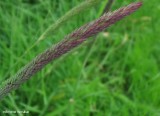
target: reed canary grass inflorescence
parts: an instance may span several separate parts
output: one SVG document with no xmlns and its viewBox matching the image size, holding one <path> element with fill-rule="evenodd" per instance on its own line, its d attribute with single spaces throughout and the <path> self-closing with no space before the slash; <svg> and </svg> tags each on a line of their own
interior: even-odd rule
<svg viewBox="0 0 160 116">
<path fill-rule="evenodd" d="M 1 84 L 0 89 L 0 99 L 8 93 L 16 89 L 22 84 L 29 79 L 36 73 L 40 70 L 46 65 L 52 61 L 56 59 L 70 51 L 74 48 L 78 46 L 88 39 L 87 38 L 91 37 L 97 34 L 116 22 L 120 20 L 126 16 L 129 15 L 138 9 L 142 4 L 142 2 L 135 2 L 137 3 L 133 3 L 125 7 L 123 7 L 113 12 L 107 13 L 102 16 L 98 19 L 87 24 L 74 31 L 57 44 L 51 47 L 39 55 L 32 61 L 17 72 L 17 74 L 7 80 L 3 83 Z"/>
</svg>

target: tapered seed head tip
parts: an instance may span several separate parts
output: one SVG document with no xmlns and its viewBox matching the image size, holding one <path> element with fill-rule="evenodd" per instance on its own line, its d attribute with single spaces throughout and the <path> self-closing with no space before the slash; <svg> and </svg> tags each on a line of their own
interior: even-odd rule
<svg viewBox="0 0 160 116">
<path fill-rule="evenodd" d="M 135 5 L 134 6 L 138 8 L 140 8 L 143 4 L 143 2 L 137 2 L 133 4 Z"/>
</svg>

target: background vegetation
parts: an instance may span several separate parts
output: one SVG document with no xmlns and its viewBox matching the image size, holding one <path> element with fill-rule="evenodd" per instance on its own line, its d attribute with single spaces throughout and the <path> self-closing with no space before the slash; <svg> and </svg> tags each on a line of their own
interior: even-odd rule
<svg viewBox="0 0 160 116">
<path fill-rule="evenodd" d="M 46 66 L 43 70 L 38 73 L 30 80 L 1 101 L 0 106 L 1 115 L 6 115 L 2 113 L 5 110 L 25 110 L 30 112 L 29 115 L 52 116 L 57 115 L 72 116 L 76 115 L 81 116 L 102 116 L 107 115 L 120 116 L 131 115 L 136 116 L 141 115 L 156 116 L 160 115 L 160 70 L 160 54 L 160 41 L 159 37 L 160 27 L 159 28 L 160 22 L 159 18 L 160 6 L 158 0 L 144 0 L 144 6 L 137 12 L 112 26 L 106 31 L 98 35 L 95 43 L 92 38 L 86 43 L 79 48 Z M 72 8 L 82 2 L 84 0 L 4 0 L 0 0 L 0 82 L 15 74 L 18 70 L 32 59 L 38 54 L 53 44 L 61 40 L 67 34 L 76 28 L 98 17 L 102 11 L 103 2 L 99 4 L 94 8 L 88 10 L 71 19 L 53 34 L 54 35 L 45 39 L 32 49 L 27 52 L 25 56 L 21 57 L 27 49 L 31 47 L 46 29 L 46 28 Z M 118 0 L 113 5 L 112 10 L 113 10 L 133 2 L 133 0 Z M 12 114 L 13 116 L 18 114 Z"/>
</svg>

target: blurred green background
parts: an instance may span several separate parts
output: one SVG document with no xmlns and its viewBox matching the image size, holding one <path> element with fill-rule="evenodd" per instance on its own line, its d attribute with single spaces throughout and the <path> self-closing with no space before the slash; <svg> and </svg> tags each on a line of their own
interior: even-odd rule
<svg viewBox="0 0 160 116">
<path fill-rule="evenodd" d="M 119 22 L 113 25 L 108 29 L 98 35 L 95 43 L 92 38 L 80 47 L 74 50 L 70 53 L 53 62 L 48 65 L 27 82 L 21 86 L 18 90 L 14 91 L 6 97 L 0 102 L 0 115 L 10 115 L 21 116 L 26 114 L 4 114 L 3 111 L 6 110 L 16 111 L 21 110 L 29 111 L 29 116 L 160 116 L 160 56 L 160 40 L 159 36 L 160 30 L 160 0 L 144 0 L 143 7 L 135 13 Z M 63 39 L 64 36 L 80 26 L 97 18 L 102 11 L 102 6 L 104 6 L 104 2 L 99 3 L 96 7 L 90 9 L 72 18 L 66 23 L 52 36 L 47 38 L 32 49 L 23 57 L 21 57 L 27 49 L 31 47 L 42 33 L 54 22 L 72 8 L 85 0 L 0 0 L 0 82 L 15 74 L 20 68 L 26 64 L 42 51 L 43 51 L 53 44 Z M 112 10 L 114 10 L 135 1 L 133 0 L 118 0 L 112 5 Z"/>
</svg>

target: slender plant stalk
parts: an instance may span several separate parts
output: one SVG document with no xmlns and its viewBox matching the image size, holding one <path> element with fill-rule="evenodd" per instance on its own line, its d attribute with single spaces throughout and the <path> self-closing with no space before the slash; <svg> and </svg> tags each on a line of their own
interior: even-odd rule
<svg viewBox="0 0 160 116">
<path fill-rule="evenodd" d="M 108 0 L 108 2 L 103 11 L 103 13 L 108 12 L 109 12 L 110 9 L 112 5 L 115 0 Z"/>
<path fill-rule="evenodd" d="M 136 2 L 138 3 L 133 3 L 125 7 L 123 7 L 111 13 L 109 13 L 105 14 L 98 19 L 87 24 L 74 31 L 57 44 L 56 45 L 51 47 L 39 55 L 32 61 L 17 72 L 17 74 L 7 80 L 3 83 L 1 84 L 0 91 L 0 99 L 6 95 L 8 93 L 16 89 L 22 84 L 29 79 L 36 73 L 39 71 L 46 65 L 52 61 L 60 57 L 70 51 L 74 48 L 78 46 L 88 39 L 87 38 L 91 37 L 97 34 L 116 22 L 120 20 L 126 16 L 129 15 L 138 9 L 142 4 L 142 2 Z"/>
</svg>

